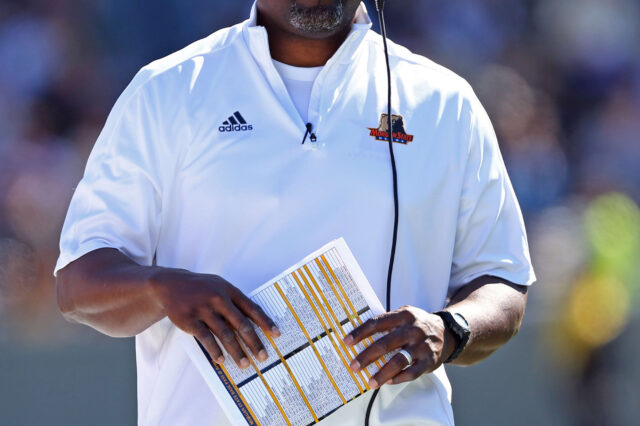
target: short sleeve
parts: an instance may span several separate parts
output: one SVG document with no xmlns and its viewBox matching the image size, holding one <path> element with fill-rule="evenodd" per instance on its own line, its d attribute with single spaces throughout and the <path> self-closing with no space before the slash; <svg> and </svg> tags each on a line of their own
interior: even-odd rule
<svg viewBox="0 0 640 426">
<path fill-rule="evenodd" d="M 55 268 L 54 275 L 68 264 L 89 252 L 101 248 L 116 248 L 140 264 L 152 264 L 160 227 L 162 187 L 159 171 L 164 169 L 157 107 L 146 92 L 144 84 L 139 82 L 143 77 L 139 74 L 117 101 L 89 157 L 85 172 L 73 195 L 63 227 L 60 242 L 60 254 Z"/>
<path fill-rule="evenodd" d="M 488 116 L 478 100 L 473 95 L 470 112 L 470 121 L 469 144 L 460 201 L 449 292 L 453 293 L 458 288 L 483 275 L 496 276 L 520 285 L 530 285 L 536 280 L 530 258 L 526 233 L 521 211 L 500 153 L 495 133 Z"/>
</svg>

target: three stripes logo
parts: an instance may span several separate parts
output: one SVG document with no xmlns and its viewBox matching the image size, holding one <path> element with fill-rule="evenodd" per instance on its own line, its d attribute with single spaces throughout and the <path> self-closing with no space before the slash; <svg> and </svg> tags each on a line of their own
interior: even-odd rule
<svg viewBox="0 0 640 426">
<path fill-rule="evenodd" d="M 247 123 L 239 111 L 237 111 L 225 121 L 222 124 L 218 129 L 221 132 L 248 131 L 253 130 L 253 126 Z"/>
</svg>

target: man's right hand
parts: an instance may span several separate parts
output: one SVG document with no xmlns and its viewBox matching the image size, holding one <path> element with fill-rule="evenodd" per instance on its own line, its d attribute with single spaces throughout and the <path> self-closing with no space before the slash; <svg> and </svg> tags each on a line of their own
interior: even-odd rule
<svg viewBox="0 0 640 426">
<path fill-rule="evenodd" d="M 169 269 L 160 271 L 150 279 L 150 285 L 153 296 L 167 317 L 179 328 L 196 337 L 206 349 L 214 362 L 223 363 L 225 359 L 215 335 L 240 368 L 247 368 L 250 364 L 242 348 L 240 341 L 244 342 L 249 349 L 258 360 L 263 361 L 269 356 L 253 327 L 252 321 L 264 331 L 274 337 L 278 337 L 280 333 L 275 324 L 264 312 L 261 308 L 230 283 L 217 275 L 197 274 L 186 271 Z"/>
<path fill-rule="evenodd" d="M 258 360 L 266 360 L 267 353 L 254 328 L 252 322 L 274 337 L 278 337 L 280 333 L 271 319 L 253 302 L 238 289 L 219 276 L 193 273 L 185 270 L 139 265 L 118 250 L 105 248 L 90 252 L 58 271 L 57 280 L 58 306 L 67 320 L 88 325 L 105 334 L 115 337 L 128 337 L 137 335 L 166 316 L 179 328 L 197 338 L 206 349 L 214 362 L 224 362 L 223 353 L 215 336 L 238 365 L 242 368 L 248 367 L 250 363 L 243 349 L 242 342 Z"/>
</svg>

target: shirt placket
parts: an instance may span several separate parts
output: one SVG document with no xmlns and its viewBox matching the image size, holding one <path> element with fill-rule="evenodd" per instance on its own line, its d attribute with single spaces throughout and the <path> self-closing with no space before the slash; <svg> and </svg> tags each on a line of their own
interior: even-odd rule
<svg viewBox="0 0 640 426">
<path fill-rule="evenodd" d="M 370 25 L 356 24 L 358 26 L 348 36 L 343 44 L 320 72 L 313 84 L 308 110 L 308 122 L 304 121 L 297 110 L 293 101 L 280 75 L 274 65 L 270 53 L 266 28 L 255 26 L 245 28 L 247 45 L 273 90 L 279 102 L 283 106 L 289 117 L 300 130 L 301 141 L 308 129 L 307 124 L 311 124 L 310 132 L 313 136 L 313 142 L 310 137 L 300 146 L 304 149 L 316 150 L 326 146 L 328 141 L 322 134 L 323 129 L 322 125 L 330 105 L 325 105 L 325 102 L 334 102 L 338 100 L 324 96 L 328 89 L 345 67 L 345 63 L 353 59 L 358 46 L 366 34 Z"/>
</svg>

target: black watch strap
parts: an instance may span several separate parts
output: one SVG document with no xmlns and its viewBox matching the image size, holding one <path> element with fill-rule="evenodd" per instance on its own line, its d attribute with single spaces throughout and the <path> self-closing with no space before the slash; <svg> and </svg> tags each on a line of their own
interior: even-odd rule
<svg viewBox="0 0 640 426">
<path fill-rule="evenodd" d="M 457 358 L 463 350 L 468 342 L 471 332 L 469 325 L 465 318 L 460 314 L 447 311 L 440 311 L 434 313 L 442 318 L 445 325 L 452 333 L 456 338 L 456 346 L 454 351 L 444 363 L 449 363 Z"/>
</svg>

